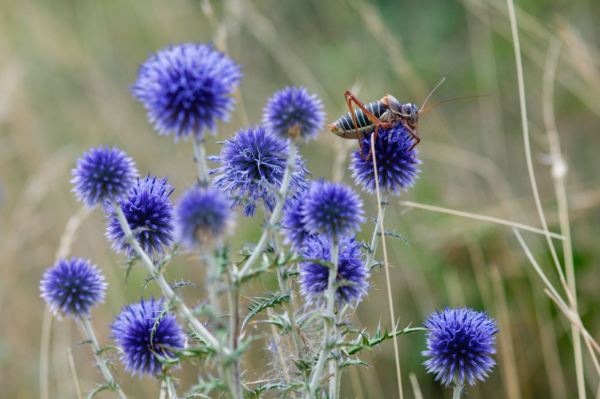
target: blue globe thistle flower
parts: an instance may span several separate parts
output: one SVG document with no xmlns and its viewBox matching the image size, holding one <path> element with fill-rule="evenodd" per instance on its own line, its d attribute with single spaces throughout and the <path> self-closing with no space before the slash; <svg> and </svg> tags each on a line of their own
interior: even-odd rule
<svg viewBox="0 0 600 399">
<path fill-rule="evenodd" d="M 409 151 L 413 144 L 412 135 L 402 126 L 398 123 L 395 127 L 378 133 L 375 144 L 376 161 L 381 192 L 386 192 L 396 196 L 400 195 L 401 190 L 406 191 L 414 185 L 417 175 L 420 171 L 416 166 L 422 163 L 416 156 L 419 151 L 415 148 Z M 363 149 L 357 151 L 352 154 L 354 162 L 349 167 L 356 184 L 363 187 L 362 189 L 371 194 L 376 194 L 376 186 L 372 155 L 366 160 L 371 150 L 371 135 L 362 139 Z"/>
<path fill-rule="evenodd" d="M 107 145 L 106 147 L 91 148 L 89 153 L 84 151 L 83 157 L 77 160 L 77 167 L 70 171 L 74 177 L 71 181 L 75 186 L 72 190 L 79 201 L 83 201 L 88 208 L 92 208 L 101 203 L 108 200 L 114 200 L 126 195 L 134 183 L 134 180 L 138 173 L 131 158 L 127 156 L 126 152 L 121 150 L 116 147 L 110 149 Z"/>
<path fill-rule="evenodd" d="M 234 214 L 231 209 L 231 200 L 215 189 L 210 188 L 194 188 L 185 192 L 179 201 L 175 213 L 175 234 L 177 241 L 191 249 L 201 246 L 210 245 L 216 242 L 223 236 L 229 234 L 235 225 Z"/>
<path fill-rule="evenodd" d="M 299 88 L 295 87 L 291 88 L 287 87 L 285 89 L 274 93 L 272 97 L 268 99 L 266 107 L 264 108 L 263 121 L 268 133 L 277 135 L 283 139 L 291 138 L 293 139 L 300 138 L 306 141 L 317 136 L 319 130 L 322 130 L 325 120 L 325 113 L 321 111 L 323 107 L 321 101 L 315 94 L 310 95 L 304 86 Z"/>
<path fill-rule="evenodd" d="M 325 182 L 321 181 L 313 183 L 308 194 L 303 201 L 303 215 L 302 222 L 306 231 L 310 234 L 315 234 L 320 233 L 331 239 L 337 237 L 350 234 L 354 231 L 359 230 L 359 225 L 364 222 L 363 213 L 364 215 L 363 203 L 356 192 L 340 183 Z"/>
<path fill-rule="evenodd" d="M 227 55 L 212 49 L 211 45 L 186 43 L 158 50 L 156 55 L 151 54 L 146 62 L 141 65 L 136 82 L 131 87 L 132 92 L 148 111 L 148 118 L 158 133 L 168 135 L 174 131 L 176 143 L 182 136 L 186 140 L 192 133 L 200 140 L 206 128 L 214 132 L 216 127 L 216 119 L 228 122 L 229 112 L 233 109 L 234 99 L 229 96 L 234 90 L 242 76 L 240 72 L 241 66 L 237 66 Z"/>
<path fill-rule="evenodd" d="M 174 190 L 166 177 L 158 179 L 149 175 L 145 178 L 137 181 L 125 200 L 116 200 L 122 209 L 128 223 L 134 233 L 139 229 L 135 237 L 145 251 L 149 254 L 152 259 L 156 259 L 165 253 L 165 247 L 170 248 L 173 242 L 173 205 L 169 197 Z M 109 241 L 113 241 L 112 248 L 118 253 L 125 251 L 128 256 L 136 255 L 135 251 L 130 244 L 124 240 L 125 234 L 110 201 L 107 205 L 107 224 L 105 234 Z"/>
<path fill-rule="evenodd" d="M 496 353 L 494 335 L 499 331 L 496 327 L 497 323 L 494 319 L 488 317 L 487 312 L 478 312 L 466 308 L 451 309 L 447 307 L 443 312 L 436 311 L 436 314 L 430 314 L 424 325 L 431 330 L 428 334 L 427 343 L 428 350 L 421 353 L 425 356 L 433 356 L 424 363 L 429 373 L 436 373 L 436 380 L 440 380 L 447 387 L 453 382 L 456 375 L 458 373 L 462 386 L 466 380 L 470 385 L 475 385 L 477 379 L 483 381 L 496 363 L 489 355 Z"/>
<path fill-rule="evenodd" d="M 290 244 L 293 250 L 297 250 L 301 248 L 306 238 L 311 236 L 307 231 L 303 221 L 304 215 L 304 202 L 302 197 L 296 202 L 295 206 L 290 207 L 286 212 L 284 212 L 281 224 L 283 228 L 281 231 L 284 236 L 284 244 Z"/>
<path fill-rule="evenodd" d="M 64 258 L 57 261 L 54 266 L 47 269 L 40 283 L 41 296 L 55 315 L 66 316 L 76 319 L 90 315 L 90 308 L 104 301 L 105 293 L 108 284 L 104 282 L 105 278 L 99 269 L 88 260 L 81 258 L 72 257 L 71 261 Z"/>
<path fill-rule="evenodd" d="M 238 198 L 233 202 L 232 209 L 246 202 L 244 216 L 254 216 L 257 201 L 263 201 L 271 212 L 276 204 L 276 195 L 265 183 L 277 188 L 281 187 L 282 182 L 290 149 L 289 140 L 280 140 L 276 137 L 266 134 L 263 126 L 256 126 L 253 130 L 251 126 L 246 130 L 240 129 L 236 135 L 225 142 L 219 156 L 208 157 L 209 161 L 222 164 L 209 174 L 218 174 L 211 183 L 216 187 Z M 290 200 L 296 200 L 310 187 L 305 175 L 309 174 L 301 157 L 296 156 L 296 164 L 289 187 L 288 198 L 283 209 L 289 209 L 292 204 Z M 297 151 L 294 145 L 292 151 Z M 246 201 L 240 197 L 246 197 Z"/>
<path fill-rule="evenodd" d="M 122 348 L 123 354 L 119 357 L 127 372 L 131 372 L 133 377 L 137 372 L 141 378 L 143 374 L 156 375 L 162 371 L 162 365 L 157 356 L 166 357 L 174 355 L 170 349 L 180 350 L 185 346 L 185 338 L 182 328 L 172 313 L 166 313 L 158 323 L 152 337 L 152 331 L 157 318 L 161 316 L 164 306 L 162 299 L 156 300 L 152 297 L 149 301 L 144 301 L 123 307 L 120 315 L 116 317 L 111 327 L 112 331 L 109 336 L 115 339 L 115 343 Z"/>
<path fill-rule="evenodd" d="M 369 272 L 364 266 L 362 247 L 364 243 L 355 241 L 355 237 L 342 236 L 340 240 L 337 282 L 346 282 L 350 284 L 338 287 L 336 293 L 336 300 L 339 306 L 345 304 L 360 301 L 370 286 L 367 280 L 370 276 Z M 329 273 L 330 269 L 320 264 L 311 262 L 302 262 L 300 266 L 300 293 L 306 298 L 309 303 L 322 302 L 322 297 L 328 289 Z M 321 234 L 305 238 L 304 248 L 300 255 L 306 258 L 317 259 L 331 262 L 331 240 Z"/>
</svg>

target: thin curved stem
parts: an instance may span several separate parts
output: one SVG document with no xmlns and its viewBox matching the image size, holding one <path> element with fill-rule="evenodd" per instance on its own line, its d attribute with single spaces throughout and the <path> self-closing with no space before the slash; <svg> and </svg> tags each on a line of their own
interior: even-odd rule
<svg viewBox="0 0 600 399">
<path fill-rule="evenodd" d="M 329 270 L 329 276 L 327 294 L 326 317 L 324 325 L 324 335 L 323 342 L 316 367 L 313 371 L 310 379 L 309 390 L 307 394 L 307 399 L 313 399 L 315 396 L 327 358 L 329 352 L 331 325 L 334 321 L 334 309 L 336 288 L 335 285 L 337 275 L 338 263 L 339 244 L 335 236 L 332 241 L 331 256 L 332 254 L 332 269 Z M 331 385 L 330 388 L 330 398 L 331 394 Z M 336 373 L 334 369 L 332 373 Z"/>
<path fill-rule="evenodd" d="M 376 225 L 374 230 L 373 235 L 364 266 L 366 269 L 370 270 L 373 265 L 374 261 L 375 254 L 381 237 L 381 232 L 380 234 L 381 226 L 380 228 L 381 222 L 384 220 L 386 208 L 382 203 L 381 208 L 381 212 L 382 213 L 378 214 Z M 385 193 L 381 197 L 381 201 L 385 202 Z"/>
<path fill-rule="evenodd" d="M 244 264 L 238 276 L 244 276 L 252 267 L 261 255 L 266 245 L 270 231 L 281 218 L 284 205 L 291 179 L 293 171 L 295 167 L 295 162 L 296 150 L 294 142 L 290 142 L 289 150 L 286 167 L 282 181 L 281 187 L 278 194 L 277 202 L 269 220 L 259 240 L 250 257 Z"/>
<path fill-rule="evenodd" d="M 384 258 L 384 268 L 386 276 L 386 282 L 391 319 L 393 330 L 393 340 L 398 386 L 400 399 L 403 399 L 402 379 L 401 374 L 401 369 L 397 339 L 397 327 L 394 312 L 392 293 L 389 270 L 389 265 L 387 256 L 387 252 L 385 236 L 385 230 L 383 218 L 382 197 L 380 191 L 377 166 L 376 162 L 375 143 L 375 139 L 374 135 L 371 135 L 371 147 L 373 151 L 373 166 L 375 178 L 377 199 L 379 216 L 378 217 L 381 221 L 379 225 L 381 236 Z"/>
<path fill-rule="evenodd" d="M 462 390 L 462 384 L 460 379 L 458 375 L 455 378 L 455 383 L 453 395 L 453 399 L 460 399 L 461 394 Z"/>
<path fill-rule="evenodd" d="M 109 369 L 103 356 L 100 352 L 101 348 L 100 348 L 97 340 L 92 328 L 91 324 L 87 318 L 84 317 L 80 320 L 83 326 L 87 336 L 91 343 L 96 362 L 108 384 L 112 386 L 115 393 L 121 399 L 126 399 L 126 397 L 115 380 Z"/>
<path fill-rule="evenodd" d="M 120 204 L 115 202 L 114 209 L 121 226 L 130 244 L 138 255 L 142 262 L 161 289 L 166 298 L 168 299 L 178 315 L 184 320 L 189 327 L 196 331 L 206 341 L 208 345 L 216 349 L 219 348 L 219 342 L 192 313 L 191 311 L 175 293 L 162 274 L 157 269 L 151 259 L 141 247 L 134 235 L 127 221 Z M 228 354 L 229 350 L 225 347 L 223 350 Z"/>
<path fill-rule="evenodd" d="M 202 140 L 194 136 L 193 143 L 194 153 L 195 157 L 195 161 L 197 165 L 198 174 L 198 178 L 201 185 L 208 185 L 209 181 L 209 177 L 207 164 L 206 159 L 206 152 Z"/>
</svg>

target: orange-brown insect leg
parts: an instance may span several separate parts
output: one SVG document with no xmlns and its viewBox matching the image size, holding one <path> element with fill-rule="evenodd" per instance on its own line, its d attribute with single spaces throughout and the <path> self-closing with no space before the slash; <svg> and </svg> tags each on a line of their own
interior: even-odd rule
<svg viewBox="0 0 600 399">
<path fill-rule="evenodd" d="M 402 123 L 404 128 L 412 135 L 415 140 L 415 141 L 409 150 L 410 151 L 418 144 L 419 144 L 421 140 L 416 131 L 415 131 L 410 127 L 406 121 L 407 120 L 403 120 Z"/>
</svg>

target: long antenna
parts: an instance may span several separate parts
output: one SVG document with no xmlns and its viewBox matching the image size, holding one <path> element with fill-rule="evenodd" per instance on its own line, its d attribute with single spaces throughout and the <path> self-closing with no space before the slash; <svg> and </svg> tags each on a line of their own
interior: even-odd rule
<svg viewBox="0 0 600 399">
<path fill-rule="evenodd" d="M 430 93 L 424 102 L 419 112 L 420 114 L 423 108 L 427 102 L 428 100 L 436 89 L 444 82 L 446 78 L 444 77 L 435 87 Z"/>
<path fill-rule="evenodd" d="M 442 101 L 430 106 L 424 110 L 419 112 L 419 114 L 421 114 L 434 107 L 440 104 L 451 101 L 464 99 L 482 97 L 491 96 L 493 95 L 478 95 L 474 96 L 471 96 L 456 98 Z"/>
</svg>

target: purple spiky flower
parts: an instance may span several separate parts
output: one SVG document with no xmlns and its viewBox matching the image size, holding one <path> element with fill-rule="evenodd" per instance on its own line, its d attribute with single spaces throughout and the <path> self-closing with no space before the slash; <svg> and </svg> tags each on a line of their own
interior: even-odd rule
<svg viewBox="0 0 600 399">
<path fill-rule="evenodd" d="M 74 185 L 72 190 L 75 194 L 78 201 L 82 201 L 88 208 L 92 208 L 107 201 L 113 201 L 126 195 L 133 185 L 138 172 L 135 167 L 132 158 L 128 157 L 125 151 L 120 150 L 116 147 L 111 148 L 105 147 L 91 148 L 89 152 L 84 152 L 83 156 L 77 160 L 77 167 L 70 171 L 74 177 L 71 181 Z"/>
<path fill-rule="evenodd" d="M 265 107 L 262 120 L 268 133 L 276 135 L 282 139 L 299 139 L 306 141 L 317 136 L 319 131 L 322 130 L 325 120 L 325 114 L 322 110 L 323 106 L 320 99 L 314 94 L 310 95 L 305 87 L 287 87 L 283 90 L 275 92 L 271 98 L 269 98 Z"/>
<path fill-rule="evenodd" d="M 158 132 L 165 135 L 175 133 L 175 142 L 182 138 L 186 139 L 193 134 L 198 140 L 203 137 L 205 129 L 215 132 L 217 120 L 228 121 L 230 112 L 233 108 L 234 100 L 230 95 L 234 90 L 242 76 L 239 66 L 226 55 L 205 44 L 185 43 L 158 50 L 156 55 L 151 54 L 146 62 L 140 66 L 137 80 L 131 87 L 131 91 L 148 111 L 148 118 Z"/>
<path fill-rule="evenodd" d="M 230 233 L 235 224 L 235 214 L 231 209 L 231 203 L 232 201 L 215 188 L 199 188 L 197 187 L 186 191 L 178 202 L 175 219 L 175 234 L 177 241 L 190 249 L 196 248 L 217 242 L 222 237 Z"/>
<path fill-rule="evenodd" d="M 212 185 L 237 198 L 233 203 L 233 208 L 245 204 L 244 216 L 254 216 L 257 202 L 262 201 L 272 211 L 276 202 L 276 194 L 272 191 L 281 187 L 290 148 L 289 140 L 281 140 L 274 136 L 266 134 L 264 127 L 257 125 L 254 129 L 250 127 L 246 130 L 240 129 L 237 134 L 225 142 L 220 155 L 208 157 L 208 161 L 221 164 L 209 174 L 216 174 Z M 301 157 L 296 156 L 296 164 L 289 187 L 288 196 L 284 209 L 288 209 L 291 205 L 291 200 L 295 200 L 310 187 L 305 175 L 309 174 Z M 292 150 L 297 151 L 294 145 Z"/>
<path fill-rule="evenodd" d="M 454 381 L 457 374 L 463 387 L 465 381 L 474 386 L 477 379 L 483 381 L 496 363 L 489 355 L 496 353 L 494 334 L 498 333 L 497 322 L 493 319 L 488 317 L 487 312 L 477 312 L 472 309 L 464 308 L 451 309 L 447 307 L 443 312 L 438 311 L 434 314 L 430 314 L 423 325 L 430 330 L 427 339 L 428 350 L 421 353 L 425 356 L 432 356 L 424 363 L 429 373 L 436 373 L 436 380 L 440 380 L 447 387 Z"/>
<path fill-rule="evenodd" d="M 339 244 L 338 273 L 336 281 L 346 283 L 339 286 L 336 291 L 336 300 L 339 306 L 359 301 L 366 295 L 369 285 L 367 280 L 371 274 L 364 267 L 364 255 L 362 251 L 363 243 L 356 241 L 355 237 L 341 236 Z M 321 264 L 313 262 L 302 262 L 300 266 L 300 292 L 309 303 L 321 303 L 322 296 L 326 293 L 328 286 L 330 269 Z M 321 235 L 316 235 L 305 239 L 303 249 L 300 253 L 303 257 L 331 262 L 331 239 Z"/>
<path fill-rule="evenodd" d="M 57 261 L 54 266 L 47 269 L 40 283 L 41 296 L 55 315 L 66 316 L 75 319 L 89 316 L 91 307 L 95 307 L 104 300 L 105 292 L 108 284 L 104 282 L 105 278 L 100 272 L 95 265 L 91 265 L 91 261 L 81 258 L 72 257 L 71 260 L 63 258 Z"/>
<path fill-rule="evenodd" d="M 149 254 L 152 259 L 156 259 L 165 253 L 165 248 L 171 248 L 173 241 L 173 205 L 169 197 L 174 190 L 166 177 L 160 179 L 149 175 L 143 179 L 138 179 L 126 198 L 117 201 L 121 207 L 128 223 L 141 247 Z M 128 256 L 137 255 L 130 244 L 124 240 L 125 234 L 111 203 L 107 203 L 107 223 L 105 235 L 113 243 L 112 248 L 118 253 L 125 251 Z"/>
<path fill-rule="evenodd" d="M 173 357 L 172 349 L 182 349 L 186 343 L 182 328 L 172 313 L 163 314 L 164 306 L 163 300 L 156 300 L 152 299 L 123 307 L 121 314 L 117 316 L 110 327 L 112 331 L 110 335 L 118 346 L 122 348 L 123 354 L 119 357 L 127 372 L 131 372 L 132 376 L 139 373 L 140 378 L 145 374 L 153 376 L 159 374 L 162 370 L 162 365 L 158 357 Z M 156 326 L 153 332 L 158 317 L 162 317 Z"/>
<path fill-rule="evenodd" d="M 360 224 L 364 222 L 363 212 L 363 203 L 356 192 L 350 188 L 340 183 L 324 182 L 320 180 L 312 184 L 311 188 L 303 201 L 302 222 L 307 233 L 312 234 L 321 234 L 330 239 L 351 234 L 359 229 Z"/>
<path fill-rule="evenodd" d="M 414 185 L 420 171 L 416 166 L 422 163 L 417 157 L 418 152 L 417 148 L 410 149 L 414 142 L 412 137 L 405 128 L 398 124 L 392 128 L 378 133 L 375 144 L 375 151 L 380 190 L 396 196 L 400 195 L 401 191 L 406 191 Z M 349 167 L 356 185 L 361 186 L 363 190 L 375 195 L 376 186 L 371 147 L 371 135 L 362 139 L 363 148 L 352 154 L 353 161 Z"/>
</svg>

